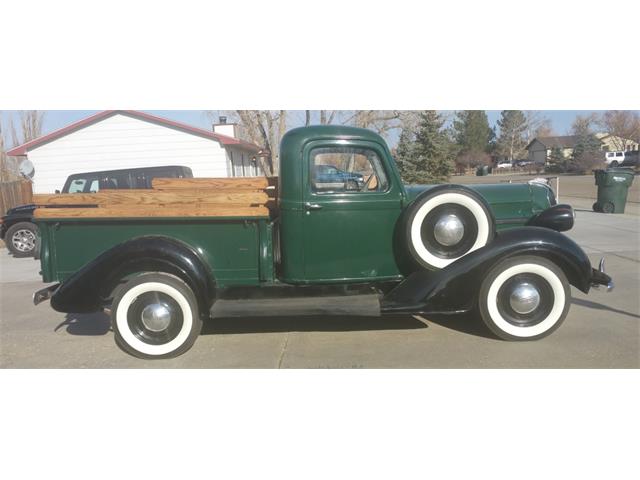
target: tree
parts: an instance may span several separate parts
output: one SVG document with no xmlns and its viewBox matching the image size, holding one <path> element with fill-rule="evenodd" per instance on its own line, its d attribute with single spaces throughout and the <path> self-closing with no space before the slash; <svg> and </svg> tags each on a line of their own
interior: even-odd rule
<svg viewBox="0 0 640 480">
<path fill-rule="evenodd" d="M 464 110 L 456 113 L 453 123 L 451 134 L 457 145 L 456 158 L 456 164 L 460 170 L 480 165 L 484 165 L 490 163 L 490 158 L 488 154 L 493 148 L 493 141 L 495 134 L 493 130 L 489 125 L 488 119 L 485 111 L 475 110 Z"/>
<path fill-rule="evenodd" d="M 556 146 L 551 149 L 551 152 L 549 157 L 549 161 L 552 166 L 551 169 L 560 172 L 567 172 L 567 159 L 564 155 L 562 149 Z"/>
<path fill-rule="evenodd" d="M 415 140 L 415 136 L 411 128 L 407 126 L 402 129 L 394 155 L 401 178 L 405 179 L 415 177 L 414 166 L 411 160 L 413 157 L 413 149 Z"/>
<path fill-rule="evenodd" d="M 524 113 L 519 110 L 506 110 L 501 112 L 501 116 L 498 121 L 498 125 L 500 129 L 500 134 L 497 141 L 497 151 L 500 156 L 511 162 L 524 156 L 525 148 L 527 144 L 525 134 L 528 127 L 527 119 Z"/>
<path fill-rule="evenodd" d="M 454 137 L 461 150 L 461 153 L 467 153 L 471 152 L 482 153 L 488 153 L 491 149 L 491 142 L 495 135 L 489 124 L 485 111 L 477 110 L 466 110 L 457 112 L 453 122 L 453 131 Z"/>
<path fill-rule="evenodd" d="M 596 166 L 602 162 L 601 142 L 594 134 L 592 128 L 597 121 L 597 117 L 593 115 L 588 116 L 577 116 L 572 127 L 572 133 L 578 137 L 569 162 L 567 170 L 576 173 L 584 173 L 589 172 Z"/>
<path fill-rule="evenodd" d="M 411 142 L 411 132 L 403 130 L 402 141 L 397 150 L 398 162 L 401 166 L 402 178 L 406 183 L 436 183 L 446 181 L 452 173 L 453 167 L 453 157 L 449 139 L 443 128 L 444 121 L 440 115 L 434 110 L 420 112 L 420 119 L 414 135 L 415 141 Z"/>
<path fill-rule="evenodd" d="M 225 114 L 240 125 L 240 137 L 262 147 L 263 149 L 256 159 L 267 176 L 277 176 L 279 171 L 279 153 L 280 141 L 287 128 L 287 111 L 283 110 L 237 110 L 233 111 L 226 111 Z M 207 112 L 210 117 L 214 117 L 214 112 Z"/>
<path fill-rule="evenodd" d="M 13 146 L 15 146 L 26 143 L 41 136 L 44 117 L 44 112 L 33 110 L 28 111 L 20 111 L 18 114 L 20 129 L 20 135 L 16 132 L 12 120 L 9 125 L 12 138 Z"/>
<path fill-rule="evenodd" d="M 611 140 L 616 150 L 626 150 L 628 145 L 634 142 L 640 142 L 640 116 L 637 112 L 618 110 L 612 110 L 604 113 L 600 118 L 598 123 L 608 134 L 612 136 Z"/>
</svg>

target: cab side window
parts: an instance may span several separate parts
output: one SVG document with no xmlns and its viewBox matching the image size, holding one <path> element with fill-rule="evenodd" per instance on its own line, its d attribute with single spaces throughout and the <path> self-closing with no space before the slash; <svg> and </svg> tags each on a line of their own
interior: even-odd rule
<svg viewBox="0 0 640 480">
<path fill-rule="evenodd" d="M 350 147 L 323 147 L 312 150 L 310 156 L 310 178 L 312 191 L 319 194 L 344 193 L 383 192 L 388 190 L 389 184 L 380 159 L 376 152 L 368 148 Z"/>
</svg>

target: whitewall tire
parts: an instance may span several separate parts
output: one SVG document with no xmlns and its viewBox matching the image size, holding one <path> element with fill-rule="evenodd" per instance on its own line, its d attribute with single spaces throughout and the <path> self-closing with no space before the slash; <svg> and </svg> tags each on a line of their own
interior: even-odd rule
<svg viewBox="0 0 640 480">
<path fill-rule="evenodd" d="M 567 316 L 571 301 L 570 287 L 564 272 L 554 263 L 541 257 L 531 256 L 519 256 L 500 261 L 485 277 L 480 289 L 478 302 L 480 313 L 485 324 L 497 336 L 506 340 L 534 340 L 547 336 L 558 328 Z"/>
<path fill-rule="evenodd" d="M 197 339 L 202 327 L 197 301 L 193 292 L 185 282 L 175 276 L 163 273 L 146 273 L 133 278 L 121 286 L 114 297 L 111 311 L 113 328 L 118 346 L 128 353 L 138 357 L 150 359 L 175 357 L 187 351 Z"/>
<path fill-rule="evenodd" d="M 478 194 L 465 188 L 454 186 L 448 186 L 444 188 L 436 188 L 421 197 L 409 207 L 407 220 L 405 226 L 405 234 L 409 252 L 414 261 L 425 268 L 434 270 L 443 268 L 467 254 L 486 245 L 495 237 L 495 220 L 485 201 Z"/>
</svg>

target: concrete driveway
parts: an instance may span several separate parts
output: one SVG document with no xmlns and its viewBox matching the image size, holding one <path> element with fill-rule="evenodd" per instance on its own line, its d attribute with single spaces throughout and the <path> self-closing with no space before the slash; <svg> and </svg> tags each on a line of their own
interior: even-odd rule
<svg viewBox="0 0 640 480">
<path fill-rule="evenodd" d="M 608 270 L 617 284 L 613 293 L 593 292 L 587 296 L 573 288 L 574 299 L 570 313 L 563 326 L 548 338 L 535 342 L 509 343 L 492 338 L 477 319 L 470 315 L 443 318 L 395 317 L 323 317 L 295 318 L 279 317 L 275 311 L 272 317 L 218 318 L 210 320 L 192 350 L 174 360 L 144 361 L 129 356 L 116 348 L 107 315 L 66 315 L 53 311 L 47 302 L 36 307 L 31 303 L 32 291 L 43 287 L 38 275 L 39 264 L 32 259 L 13 259 L 4 248 L 0 250 L 0 366 L 7 368 L 356 368 L 501 368 L 506 367 L 567 368 L 638 368 L 640 364 L 640 217 L 633 215 L 607 215 L 578 210 L 577 226 L 568 234 L 585 249 L 594 264 L 605 255 Z"/>
</svg>

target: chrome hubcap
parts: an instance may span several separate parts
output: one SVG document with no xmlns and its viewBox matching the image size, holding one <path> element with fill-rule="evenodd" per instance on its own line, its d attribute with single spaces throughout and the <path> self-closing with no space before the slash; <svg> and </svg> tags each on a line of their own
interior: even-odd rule
<svg viewBox="0 0 640 480">
<path fill-rule="evenodd" d="M 141 319 L 144 326 L 149 330 L 155 332 L 159 332 L 167 329 L 171 321 L 171 312 L 169 308 L 162 304 L 150 304 L 144 308 L 141 314 Z"/>
<path fill-rule="evenodd" d="M 434 227 L 434 237 L 439 244 L 446 246 L 451 246 L 455 245 L 461 241 L 464 235 L 464 225 L 457 215 L 450 214 L 445 216 L 444 216 L 438 220 Z"/>
<path fill-rule="evenodd" d="M 519 283 L 513 290 L 509 299 L 511 308 L 519 314 L 524 315 L 532 312 L 540 305 L 540 293 L 531 283 Z"/>
<path fill-rule="evenodd" d="M 15 248 L 19 251 L 24 252 L 32 250 L 35 248 L 35 242 L 36 238 L 34 234 L 30 230 L 22 229 L 15 232 L 12 238 L 12 243 Z"/>
</svg>

